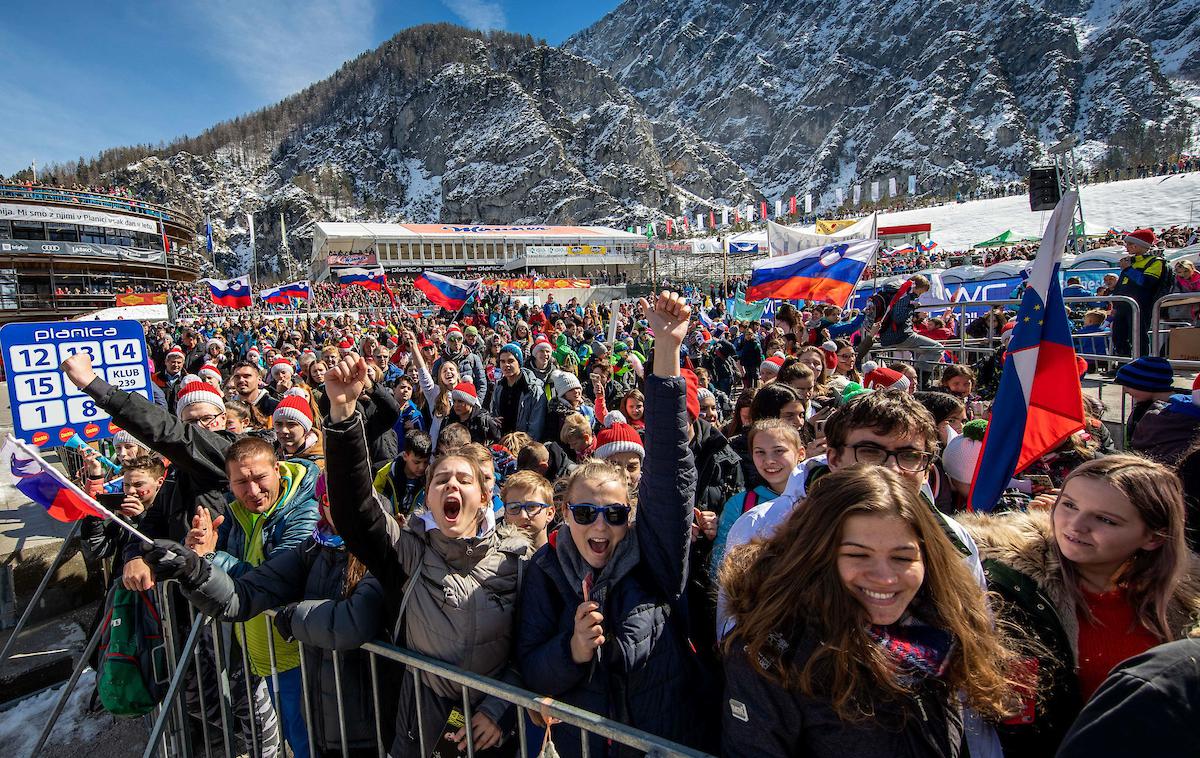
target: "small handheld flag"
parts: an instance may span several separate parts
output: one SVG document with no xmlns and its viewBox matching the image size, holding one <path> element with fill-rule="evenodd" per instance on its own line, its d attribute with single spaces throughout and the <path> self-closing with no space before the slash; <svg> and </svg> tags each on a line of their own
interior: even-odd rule
<svg viewBox="0 0 1200 758">
<path fill-rule="evenodd" d="M 0 453 L 0 466 L 3 470 L 3 474 L 14 487 L 31 500 L 45 509 L 50 516 L 60 521 L 70 523 L 90 516 L 116 522 L 144 543 L 153 544 L 151 540 L 86 494 L 50 465 L 32 448 L 8 434 Z"/>
</svg>

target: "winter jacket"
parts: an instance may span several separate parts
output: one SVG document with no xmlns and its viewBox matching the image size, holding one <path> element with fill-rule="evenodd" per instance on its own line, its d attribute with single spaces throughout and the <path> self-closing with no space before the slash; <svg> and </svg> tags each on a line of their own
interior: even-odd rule
<svg viewBox="0 0 1200 758">
<path fill-rule="evenodd" d="M 1058 753 L 1059 758 L 1093 758 L 1104 755 L 1143 756 L 1186 755 L 1195 750 L 1200 722 L 1200 640 L 1190 638 L 1167 643 L 1125 661 L 1112 672 L 1088 703 L 1066 737 Z"/>
<path fill-rule="evenodd" d="M 223 431 L 213 432 L 185 423 L 162 407 L 152 403 L 140 394 L 131 394 L 116 388 L 98 377 L 83 390 L 97 405 L 112 416 L 113 423 L 128 431 L 150 449 L 171 461 L 165 480 L 152 506 L 145 512 L 142 524 L 143 533 L 152 538 L 165 538 L 183 542 L 197 506 L 205 506 L 213 518 L 226 513 L 228 482 L 224 464 L 224 455 L 229 446 L 238 439 L 237 435 Z M 141 543 L 133 542 L 125 548 L 125 560 L 141 556 Z"/>
<path fill-rule="evenodd" d="M 697 485 L 694 505 L 702 510 L 719 512 L 723 504 L 733 495 L 745 488 L 739 455 L 732 449 L 729 441 L 719 430 L 704 419 L 697 419 L 691 423 L 695 432 L 689 444 L 697 470 Z"/>
<path fill-rule="evenodd" d="M 124 553 L 131 543 L 135 543 L 140 555 L 141 543 L 131 533 L 116 523 L 93 517 L 84 517 L 80 523 L 80 543 L 85 556 L 89 561 L 98 562 L 112 557 L 110 576 L 121 577 L 125 561 Z M 147 512 L 142 513 L 130 519 L 119 516 L 139 530 Z"/>
<path fill-rule="evenodd" d="M 499 442 L 500 436 L 500 426 L 498 420 L 486 411 L 479 407 L 474 407 L 465 421 L 459 420 L 456 414 L 453 417 L 455 421 L 464 425 L 470 434 L 471 441 L 486 446 Z"/>
<path fill-rule="evenodd" d="M 547 403 L 544 383 L 530 370 L 526 368 L 521 370 L 525 382 L 517 403 L 517 418 L 515 424 L 516 430 L 526 432 L 535 440 L 542 440 L 546 419 Z M 492 416 L 500 418 L 500 394 L 508 391 L 507 382 L 502 377 L 491 394 L 489 409 Z"/>
<path fill-rule="evenodd" d="M 576 610 L 583 601 L 582 588 L 568 579 L 556 553 L 558 540 L 541 548 L 533 557 L 522 587 L 516 659 L 528 688 L 601 715 L 684 744 L 695 744 L 705 720 L 699 717 L 696 698 L 702 692 L 693 653 L 686 638 L 684 593 L 696 474 L 686 436 L 685 384 L 682 378 L 650 377 L 646 385 L 646 467 L 640 483 L 638 515 L 631 528 L 637 539 L 637 563 L 608 589 L 602 607 L 607 640 L 589 664 L 575 664 L 570 649 Z M 561 724 L 554 729 L 555 743 L 563 758 L 580 755 L 580 736 L 574 728 Z M 591 756 L 633 754 L 594 735 L 588 741 Z"/>
<path fill-rule="evenodd" d="M 1193 403 L 1191 395 L 1177 394 L 1171 396 L 1168 404 L 1155 407 L 1145 413 L 1133 431 L 1131 443 L 1132 449 L 1168 466 L 1175 466 L 1200 433 L 1200 406 Z"/>
<path fill-rule="evenodd" d="M 368 441 L 370 461 L 376 469 L 395 458 L 398 454 L 396 435 L 391 432 L 400 415 L 400 408 L 390 390 L 382 384 L 377 382 L 364 394 L 359 397 L 356 403 L 358 410 L 363 414 Z M 329 415 L 330 405 L 328 398 L 323 393 L 318 401 L 318 409 L 323 417 Z"/>
<path fill-rule="evenodd" d="M 807 696 L 798 691 L 788 691 L 753 666 L 736 636 L 725 659 L 725 687 L 722 717 L 722 755 L 728 758 L 789 758 L 793 756 L 829 758 L 955 758 L 963 753 L 962 715 L 955 696 L 940 680 L 926 679 L 916 684 L 913 694 L 898 701 L 875 701 L 871 717 L 857 722 L 841 721 L 828 699 Z M 801 667 L 821 644 L 815 632 L 805 628 L 795 641 L 782 641 L 783 651 L 793 667 Z M 795 654 L 787 654 L 787 648 L 794 646 Z"/>
<path fill-rule="evenodd" d="M 318 521 L 316 494 L 316 482 L 320 472 L 314 464 L 299 458 L 280 462 L 281 489 L 279 501 L 263 514 L 254 514 L 235 501 L 230 504 L 227 517 L 219 528 L 218 545 L 213 564 L 236 578 L 244 574 L 279 551 L 289 549 L 301 544 L 311 535 Z"/>
<path fill-rule="evenodd" d="M 359 581 L 348 596 L 343 597 L 343 587 L 350 554 L 342 547 L 329 546 L 311 537 L 298 546 L 276 552 L 269 560 L 236 579 L 217 569 L 201 587 L 183 591 L 202 613 L 234 621 L 249 621 L 271 608 L 296 603 L 290 626 L 296 639 L 307 646 L 304 652 L 309 681 L 309 713 L 319 715 L 311 722 L 316 745 L 327 751 L 340 750 L 340 736 L 332 650 L 341 651 L 340 676 L 348 749 L 375 747 L 374 710 L 368 657 L 355 649 L 377 636 L 383 624 L 383 592 L 378 580 L 368 574 Z"/>
<path fill-rule="evenodd" d="M 350 419 L 326 426 L 327 469 L 340 473 L 327 479 L 331 515 L 346 545 L 380 581 L 386 600 L 387 640 L 475 673 L 498 679 L 507 670 L 512 644 L 512 630 L 517 596 L 518 564 L 529 554 L 529 540 L 514 529 L 487 527 L 473 538 L 451 539 L 423 518 L 413 518 L 401 529 L 373 488 L 362 414 L 358 411 Z M 413 755 L 419 735 L 416 710 L 417 693 L 410 677 L 403 678 L 392 755 Z M 432 703 L 446 708 L 421 707 L 425 735 L 435 735 L 445 724 L 450 702 L 461 702 L 462 692 L 456 685 L 425 674 L 423 692 L 440 699 Z M 508 707 L 503 701 L 472 692 L 473 706 L 499 722 Z M 408 583 L 414 582 L 403 617 L 399 614 Z M 492 513 L 485 508 L 485 520 Z"/>
<path fill-rule="evenodd" d="M 958 518 L 978 543 L 990 589 L 1002 597 L 1001 616 L 1045 650 L 1029 656 L 1036 659 L 1039 682 L 1037 709 L 1031 723 L 1007 724 L 998 728 L 1006 754 L 1026 756 L 1052 755 L 1083 706 L 1077 674 L 1079 619 L 1061 575 L 1049 512 L 1011 512 L 998 515 L 962 515 Z M 1168 623 L 1176 635 L 1187 635 L 1200 615 L 1200 559 L 1194 557 L 1190 568 L 1171 599 L 1168 609 Z"/>
</svg>

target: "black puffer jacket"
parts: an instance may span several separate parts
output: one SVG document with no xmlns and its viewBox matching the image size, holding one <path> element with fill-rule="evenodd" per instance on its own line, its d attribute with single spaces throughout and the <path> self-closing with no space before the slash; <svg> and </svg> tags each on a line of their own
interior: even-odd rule
<svg viewBox="0 0 1200 758">
<path fill-rule="evenodd" d="M 309 678 L 309 713 L 320 715 L 312 723 L 316 746 L 332 752 L 341 748 L 332 650 L 340 651 L 340 670 L 347 748 L 374 749 L 376 742 L 373 701 L 368 656 L 355 649 L 378 636 L 383 624 L 383 592 L 378 580 L 369 575 L 362 578 L 346 598 L 342 593 L 350 555 L 344 548 L 323 544 L 311 538 L 299 546 L 276 555 L 235 581 L 215 566 L 204 586 L 184 593 L 204 613 L 236 621 L 246 621 L 273 607 L 296 603 L 290 625 L 295 638 L 305 644 L 305 663 Z"/>
<path fill-rule="evenodd" d="M 111 415 L 114 422 L 152 450 L 171 461 L 166 478 L 153 504 L 145 513 L 141 529 L 150 538 L 166 538 L 182 542 L 191 525 L 191 519 L 198 505 L 205 506 L 213 517 L 226 514 L 228 482 L 224 466 L 224 455 L 229 446 L 238 439 L 237 435 L 223 431 L 212 432 L 184 422 L 139 394 L 132 394 L 116 388 L 97 377 L 84 389 L 85 393 L 95 400 L 97 405 Z M 125 558 L 140 557 L 142 552 L 141 542 L 133 541 L 126 547 Z"/>
<path fill-rule="evenodd" d="M 603 604 L 607 640 L 591 663 L 582 666 L 572 660 L 570 645 L 576 609 L 583 600 L 581 587 L 567 578 L 556 553 L 558 540 L 541 548 L 534 556 L 524 578 L 519 612 L 516 659 L 528 688 L 675 741 L 694 744 L 700 734 L 695 696 L 701 688 L 695 674 L 696 662 L 686 638 L 683 595 L 691 521 L 695 471 L 687 444 L 683 378 L 664 379 L 650 376 L 646 386 L 646 469 L 641 479 L 637 519 L 632 527 L 638 541 L 637 564 L 610 588 Z M 554 728 L 555 744 L 563 758 L 580 755 L 580 738 L 577 730 L 562 724 Z M 602 756 L 627 752 L 593 735 L 588 745 L 591 756 Z"/>
</svg>

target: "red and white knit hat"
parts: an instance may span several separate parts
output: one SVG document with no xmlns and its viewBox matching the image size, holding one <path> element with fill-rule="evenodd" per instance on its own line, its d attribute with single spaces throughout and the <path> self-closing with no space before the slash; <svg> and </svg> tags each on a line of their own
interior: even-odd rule
<svg viewBox="0 0 1200 758">
<path fill-rule="evenodd" d="M 197 372 L 201 378 L 207 377 L 211 377 L 215 379 L 219 383 L 222 379 L 221 371 L 214 365 L 210 363 L 205 363 Z"/>
<path fill-rule="evenodd" d="M 837 344 L 831 340 L 828 340 L 819 346 L 824 354 L 825 360 L 826 370 L 831 371 L 837 367 Z"/>
<path fill-rule="evenodd" d="M 476 389 L 473 383 L 469 381 L 460 381 L 454 388 L 451 394 L 452 401 L 460 401 L 468 404 L 474 407 L 479 407 L 479 402 Z"/>
<path fill-rule="evenodd" d="M 621 422 L 616 422 L 599 432 L 596 441 L 597 447 L 592 456 L 598 459 L 606 459 L 615 454 L 632 452 L 637 454 L 644 459 L 645 455 L 644 445 L 638 433 L 631 425 Z"/>
<path fill-rule="evenodd" d="M 1158 240 L 1153 230 L 1148 228 L 1134 230 L 1126 234 L 1122 241 L 1126 243 L 1133 243 L 1134 245 L 1146 250 L 1154 248 L 1157 244 Z"/>
<path fill-rule="evenodd" d="M 553 348 L 548 338 L 543 334 L 539 334 L 535 339 L 531 352 L 535 353 L 544 348 L 547 352 L 552 351 Z"/>
<path fill-rule="evenodd" d="M 276 407 L 272 415 L 273 421 L 292 421 L 300 424 L 306 433 L 312 430 L 314 419 L 309 401 L 302 390 L 294 388 L 287 392 Z"/>
<path fill-rule="evenodd" d="M 206 382 L 197 375 L 189 374 L 182 380 L 180 388 L 177 394 L 176 407 L 176 415 L 182 417 L 186 407 L 195 403 L 208 403 L 218 408 L 221 412 L 225 412 L 225 406 L 220 392 L 211 384 Z"/>
<path fill-rule="evenodd" d="M 463 339 L 463 333 L 461 327 L 456 323 L 452 323 L 448 328 L 446 332 L 447 339 L 456 334 L 459 339 Z"/>
<path fill-rule="evenodd" d="M 288 359 L 280 357 L 275 359 L 271 364 L 270 373 L 271 377 L 277 377 L 280 370 L 285 367 L 294 370 L 294 366 Z"/>
<path fill-rule="evenodd" d="M 764 360 L 760 365 L 760 369 L 765 369 L 770 373 L 774 374 L 778 373 L 782 366 L 784 360 L 781 356 L 773 355 Z"/>
<path fill-rule="evenodd" d="M 338 349 L 343 353 L 348 353 L 354 349 L 354 342 L 347 336 L 342 339 L 338 344 Z"/>
<path fill-rule="evenodd" d="M 206 345 L 206 349 L 210 349 L 215 346 L 217 346 L 223 351 L 225 347 L 225 343 L 223 339 L 218 336 L 213 336 L 207 341 Z"/>
<path fill-rule="evenodd" d="M 181 358 L 185 358 L 185 353 L 179 345 L 175 345 L 167 351 L 166 355 L 167 359 L 173 355 L 177 355 Z"/>
<path fill-rule="evenodd" d="M 1200 375 L 1198 375 L 1193 383 L 1191 396 L 1193 404 L 1200 406 Z"/>
<path fill-rule="evenodd" d="M 910 381 L 904 374 L 886 367 L 877 367 L 864 376 L 863 386 L 873 390 L 896 389 L 907 391 L 910 386 Z"/>
</svg>

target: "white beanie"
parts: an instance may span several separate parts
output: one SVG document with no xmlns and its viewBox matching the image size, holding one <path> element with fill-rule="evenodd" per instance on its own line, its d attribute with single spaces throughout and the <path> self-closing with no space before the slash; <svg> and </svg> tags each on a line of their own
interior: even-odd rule
<svg viewBox="0 0 1200 758">
<path fill-rule="evenodd" d="M 582 386 L 579 380 L 575 375 L 568 372 L 559 370 L 554 372 L 551 377 L 554 392 L 557 397 L 561 397 L 571 390 Z"/>
<path fill-rule="evenodd" d="M 949 478 L 964 484 L 972 483 L 978 461 L 983 449 L 983 436 L 986 432 L 987 421 L 975 420 L 964 426 L 963 434 L 953 437 L 946 445 L 942 455 L 943 470 Z"/>
<path fill-rule="evenodd" d="M 225 412 L 225 404 L 219 391 L 209 383 L 194 374 L 189 374 L 182 380 L 177 397 L 175 414 L 181 418 L 185 409 L 188 405 L 200 402 L 208 403 L 218 408 L 220 412 Z"/>
</svg>

